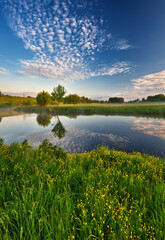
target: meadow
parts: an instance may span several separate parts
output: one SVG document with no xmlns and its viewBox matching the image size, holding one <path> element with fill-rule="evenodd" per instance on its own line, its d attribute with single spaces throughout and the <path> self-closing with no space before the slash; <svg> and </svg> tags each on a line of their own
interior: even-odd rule
<svg viewBox="0 0 165 240">
<path fill-rule="evenodd" d="M 0 239 L 16 240 L 21 239 L 32 239 L 36 240 L 45 239 L 78 239 L 82 240 L 93 239 L 114 239 L 123 240 L 128 239 L 161 240 L 165 239 L 165 182 L 165 167 L 164 160 L 157 157 L 135 153 L 127 153 L 108 149 L 105 147 L 101 147 L 88 153 L 76 154 L 69 154 L 53 145 L 46 140 L 37 148 L 32 148 L 26 140 L 21 144 L 14 143 L 9 146 L 3 143 L 1 138 L 0 146 Z"/>
<path fill-rule="evenodd" d="M 158 116 L 162 117 L 165 116 L 165 103 L 161 102 L 141 103 L 137 103 L 109 104 L 93 104 L 95 103 L 89 104 L 64 104 L 60 103 L 59 105 L 54 101 L 52 101 L 50 105 L 46 107 L 37 106 L 36 98 L 19 97 L 7 96 L 3 96 L 1 97 L 0 98 L 0 112 L 1 112 L 6 108 L 11 108 L 15 111 L 13 112 L 38 113 L 46 112 L 48 113 L 52 113 L 60 115 L 66 114 L 65 115 L 73 114 L 77 115 L 86 114 L 84 115 L 101 114 L 107 115 L 111 114 L 128 115 L 133 115 L 148 116 L 146 115 L 154 116 Z"/>
<path fill-rule="evenodd" d="M 20 106 L 27 106 L 36 105 L 36 100 L 35 98 L 31 98 L 14 96 L 1 96 L 0 99 L 0 108 L 7 108 L 11 107 L 9 108 Z"/>
</svg>

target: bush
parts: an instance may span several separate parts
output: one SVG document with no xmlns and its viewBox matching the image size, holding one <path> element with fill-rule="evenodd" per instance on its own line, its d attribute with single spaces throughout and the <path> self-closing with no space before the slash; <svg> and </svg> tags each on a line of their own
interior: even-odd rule
<svg viewBox="0 0 165 240">
<path fill-rule="evenodd" d="M 38 94 L 36 98 L 37 102 L 37 104 L 41 106 L 45 106 L 49 104 L 51 101 L 51 97 L 49 93 L 44 91 L 39 93 Z"/>
<path fill-rule="evenodd" d="M 64 98 L 64 103 L 67 104 L 76 104 L 81 102 L 81 101 L 80 97 L 76 94 L 71 94 L 67 96 Z"/>
<path fill-rule="evenodd" d="M 51 143 L 50 143 L 48 139 L 44 139 L 42 143 L 39 146 L 40 153 L 42 154 L 43 153 L 41 152 L 46 153 L 49 155 L 56 156 L 57 159 L 62 158 L 60 159 L 66 160 L 67 156 L 66 150 L 65 152 L 62 148 L 59 147 L 59 148 L 55 145 L 54 145 Z"/>
</svg>

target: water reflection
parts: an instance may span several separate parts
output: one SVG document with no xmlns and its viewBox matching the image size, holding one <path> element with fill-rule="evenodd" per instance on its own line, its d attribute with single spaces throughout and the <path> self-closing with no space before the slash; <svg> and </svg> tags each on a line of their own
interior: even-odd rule
<svg viewBox="0 0 165 240">
<path fill-rule="evenodd" d="M 57 117 L 57 123 L 55 124 L 54 125 L 53 129 L 51 130 L 53 133 L 54 137 L 58 137 L 60 139 L 64 137 L 65 137 L 66 132 L 67 132 L 63 125 L 62 124 L 58 116 Z"/>
<path fill-rule="evenodd" d="M 64 137 L 65 137 L 66 132 L 67 132 L 60 120 L 58 116 L 56 116 L 57 120 L 57 123 L 56 124 L 52 124 L 52 126 L 54 126 L 52 130 L 51 131 L 56 139 L 57 136 L 60 139 Z M 54 117 L 50 114 L 38 114 L 36 120 L 39 126 L 43 126 L 44 128 L 50 125 L 51 123 L 51 119 Z"/>
<path fill-rule="evenodd" d="M 53 116 L 50 114 L 38 114 L 36 120 L 38 124 L 39 125 L 45 127 L 51 124 L 51 120 Z"/>
<path fill-rule="evenodd" d="M 132 129 L 135 130 L 137 130 L 143 132 L 143 133 L 158 137 L 164 140 L 165 140 L 165 121 L 164 119 L 160 119 L 144 118 L 139 118 L 135 120 L 134 121 Z"/>
<path fill-rule="evenodd" d="M 2 117 L 0 117 L 0 123 L 2 121 Z"/>
<path fill-rule="evenodd" d="M 71 119 L 77 119 L 78 115 L 68 115 L 67 117 Z"/>
<path fill-rule="evenodd" d="M 24 115 L 8 117 L 3 117 L 3 120 L 0 125 L 0 135 L 5 141 L 5 143 L 10 144 L 13 142 L 21 142 L 25 139 L 27 139 L 30 145 L 37 146 L 46 138 L 52 143 L 70 152 L 80 152 L 89 151 L 101 145 L 105 145 L 118 150 L 129 151 L 137 151 L 154 154 L 158 154 L 160 155 L 165 154 L 165 119 L 157 119 L 137 117 L 115 116 L 78 116 L 75 120 L 75 117 L 68 118 L 68 116 L 62 116 L 58 117 L 51 114 L 28 114 Z"/>
</svg>

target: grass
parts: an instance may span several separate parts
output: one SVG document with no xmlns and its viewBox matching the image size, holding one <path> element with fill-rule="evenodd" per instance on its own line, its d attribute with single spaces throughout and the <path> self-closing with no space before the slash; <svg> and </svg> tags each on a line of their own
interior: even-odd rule
<svg viewBox="0 0 165 240">
<path fill-rule="evenodd" d="M 31 148 L 26 141 L 22 144 L 14 143 L 10 146 L 3 144 L 1 139 L 0 147 L 0 239 L 16 240 L 21 239 L 32 239 L 36 240 L 45 239 L 78 239 L 82 240 L 93 239 L 123 239 L 142 239 L 146 240 L 151 239 L 161 240 L 165 239 L 165 227 L 164 223 L 165 213 L 165 167 L 164 160 L 154 157 L 137 153 L 128 154 L 124 152 L 110 150 L 104 147 L 88 153 L 68 155 L 62 149 L 58 149 L 46 141 L 36 149 Z"/>
<path fill-rule="evenodd" d="M 0 108 L 9 107 L 23 106 L 27 106 L 36 105 L 36 99 L 34 98 L 16 97 L 18 96 L 3 96 L 1 97 L 0 98 Z"/>
<path fill-rule="evenodd" d="M 129 104 L 79 104 L 75 105 L 71 104 L 70 105 L 66 104 L 61 104 L 57 107 L 55 103 L 53 101 L 50 106 L 46 107 L 40 107 L 36 105 L 36 99 L 34 98 L 15 97 L 11 96 L 3 96 L 1 97 L 0 98 L 0 108 L 9 107 L 16 109 L 18 111 L 32 113 L 38 113 L 45 112 L 50 113 L 50 107 L 53 111 L 53 113 L 60 115 L 64 114 L 69 115 L 77 115 L 84 114 L 88 115 L 97 114 L 104 114 L 108 115 L 112 114 L 125 115 L 136 115 L 145 116 L 149 115 L 156 116 L 165 116 L 165 104 L 161 103 L 151 103 Z"/>
<path fill-rule="evenodd" d="M 50 113 L 50 109 L 56 114 L 60 115 L 64 114 L 69 115 L 69 114 L 73 115 L 73 114 L 77 115 L 84 114 L 88 115 L 97 114 L 102 114 L 106 115 L 115 114 L 128 115 L 155 116 L 161 116 L 161 117 L 165 116 L 165 104 L 161 105 L 157 104 L 158 105 L 152 104 L 148 105 L 142 104 L 138 104 L 134 105 L 130 104 L 118 105 L 103 105 L 99 104 L 99 105 L 92 104 L 86 105 L 88 104 L 81 104 L 77 105 L 59 105 L 59 107 L 50 106 L 46 107 L 33 106 L 31 107 L 23 107 L 17 108 L 17 111 L 21 111 L 33 113 L 40 113 L 44 111 Z"/>
</svg>

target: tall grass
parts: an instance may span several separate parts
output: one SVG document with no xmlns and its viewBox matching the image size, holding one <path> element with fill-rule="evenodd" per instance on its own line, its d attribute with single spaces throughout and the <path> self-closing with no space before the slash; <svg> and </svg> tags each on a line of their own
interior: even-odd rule
<svg viewBox="0 0 165 240">
<path fill-rule="evenodd" d="M 63 115 L 63 114 L 67 115 L 71 114 L 71 115 L 75 114 L 76 115 L 84 114 L 89 115 L 96 114 L 113 115 L 111 114 L 120 115 L 130 115 L 151 116 L 158 116 L 162 117 L 165 116 L 165 104 L 163 105 L 142 105 L 138 104 L 134 105 L 105 105 L 98 105 L 88 104 L 90 105 L 84 104 L 85 105 L 81 104 L 77 105 L 70 105 L 64 106 L 66 105 L 60 105 L 57 107 L 53 106 L 43 107 L 36 106 L 26 107 L 21 107 L 16 109 L 17 111 L 21 111 L 31 113 L 35 113 L 48 112 L 48 113 L 52 112 L 59 115 Z"/>
<path fill-rule="evenodd" d="M 137 153 L 128 154 L 124 152 L 115 151 L 102 147 L 94 151 L 87 153 L 70 155 L 55 147 L 46 141 L 38 148 L 34 149 L 30 147 L 26 141 L 22 144 L 13 144 L 9 146 L 5 145 L 1 139 L 0 147 L 0 239 L 16 240 L 21 239 L 56 239 L 60 240 L 67 239 L 124 239 L 165 239 L 165 227 L 164 223 L 165 211 L 165 186 L 164 182 L 165 174 L 165 167 L 164 160 L 154 157 Z"/>
</svg>

